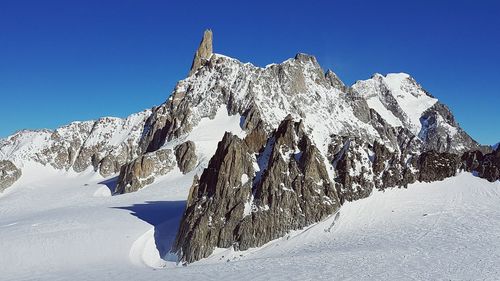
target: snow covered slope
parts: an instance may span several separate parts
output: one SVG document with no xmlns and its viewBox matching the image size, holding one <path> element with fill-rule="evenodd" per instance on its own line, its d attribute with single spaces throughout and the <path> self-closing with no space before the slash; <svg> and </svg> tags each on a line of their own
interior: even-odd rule
<svg viewBox="0 0 500 281">
<path fill-rule="evenodd" d="M 178 174 L 170 179 L 164 178 L 151 186 L 138 192 L 112 197 L 106 184 L 111 185 L 113 181 L 104 181 L 89 173 L 79 174 L 57 171 L 50 168 L 30 167 L 25 172 L 26 176 L 0 196 L 0 270 L 2 280 L 232 280 L 247 276 L 253 280 L 434 280 L 440 279 L 463 280 L 495 280 L 500 272 L 496 266 L 500 260 L 500 182 L 491 183 L 464 173 L 441 182 L 411 184 L 408 189 L 391 189 L 384 192 L 375 192 L 371 197 L 346 204 L 336 213 L 324 221 L 271 242 L 260 248 L 241 252 L 220 250 L 209 258 L 185 267 L 176 267 L 173 261 L 159 259 L 160 253 L 164 254 L 175 234 L 190 184 L 190 177 Z"/>
</svg>

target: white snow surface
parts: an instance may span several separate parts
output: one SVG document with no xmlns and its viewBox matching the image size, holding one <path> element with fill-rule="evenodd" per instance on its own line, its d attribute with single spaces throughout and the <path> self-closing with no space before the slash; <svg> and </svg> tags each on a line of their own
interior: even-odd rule
<svg viewBox="0 0 500 281">
<path fill-rule="evenodd" d="M 175 236 L 193 174 L 178 173 L 160 179 L 149 187 L 138 192 L 117 196 L 110 196 L 110 191 L 105 184 L 111 185 L 114 179 L 104 180 L 90 171 L 82 174 L 58 171 L 29 162 L 25 167 L 23 177 L 0 196 L 0 280 L 235 280 L 247 277 L 253 280 L 496 280 L 500 273 L 498 265 L 500 261 L 500 182 L 491 183 L 467 173 L 440 182 L 411 184 L 408 189 L 391 189 L 384 192 L 375 192 L 368 198 L 344 204 L 338 213 L 321 222 L 255 249 L 239 252 L 228 249 L 219 249 L 208 258 L 184 267 L 176 265 L 168 250 Z"/>
<path fill-rule="evenodd" d="M 395 127 L 403 126 L 402 122 L 389 110 L 383 105 L 379 98 L 380 97 L 373 97 L 367 98 L 366 101 L 369 107 L 373 109 L 378 113 L 379 113 L 383 119 L 392 126 Z"/>
</svg>

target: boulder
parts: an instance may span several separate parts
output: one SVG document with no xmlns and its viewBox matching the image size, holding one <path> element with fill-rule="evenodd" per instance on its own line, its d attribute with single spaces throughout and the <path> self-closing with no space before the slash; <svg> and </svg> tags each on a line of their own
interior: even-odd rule
<svg viewBox="0 0 500 281">
<path fill-rule="evenodd" d="M 154 182 L 156 177 L 164 175 L 171 171 L 176 165 L 174 153 L 169 149 L 161 149 L 154 152 L 147 153 L 129 163 L 122 166 L 120 172 L 117 183 L 115 194 L 122 194 L 136 191 L 145 186 Z"/>
<path fill-rule="evenodd" d="M 197 163 L 197 157 L 195 151 L 195 143 L 191 141 L 187 141 L 175 147 L 175 153 L 177 164 L 180 170 L 183 174 L 185 174 L 193 170 L 195 167 Z"/>
<path fill-rule="evenodd" d="M 0 163 L 0 192 L 1 192 L 12 185 L 14 183 L 20 178 L 22 174 L 21 170 L 16 167 L 11 161 L 5 160 L 1 160 Z"/>
</svg>

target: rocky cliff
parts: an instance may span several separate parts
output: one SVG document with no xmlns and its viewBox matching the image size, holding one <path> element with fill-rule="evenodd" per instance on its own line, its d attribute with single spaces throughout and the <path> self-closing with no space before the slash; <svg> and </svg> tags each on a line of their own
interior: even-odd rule
<svg viewBox="0 0 500 281">
<path fill-rule="evenodd" d="M 190 262 L 209 256 L 215 247 L 225 248 L 230 247 L 241 250 L 259 246 L 269 241 L 285 235 L 288 231 L 301 228 L 323 219 L 338 209 L 340 205 L 335 186 L 330 180 L 323 157 L 307 135 L 302 122 L 294 122 L 290 115 L 280 125 L 276 131 L 272 133 L 261 153 L 254 151 L 243 140 L 227 132 L 219 144 L 216 153 L 199 179 L 195 179 L 191 189 L 186 211 L 181 224 L 174 249 L 183 261 Z"/>
<path fill-rule="evenodd" d="M 500 179 L 500 147 L 497 145 L 495 150 L 489 153 L 484 153 L 481 151 L 477 150 L 464 153 L 461 158 L 462 163 L 461 165 L 461 169 L 471 172 L 482 178 L 484 178 L 489 181 L 493 182 Z"/>
</svg>

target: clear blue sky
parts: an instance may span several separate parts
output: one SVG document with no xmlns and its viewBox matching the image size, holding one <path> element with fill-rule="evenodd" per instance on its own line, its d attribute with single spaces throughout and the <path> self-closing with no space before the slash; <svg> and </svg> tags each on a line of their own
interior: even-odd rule
<svg viewBox="0 0 500 281">
<path fill-rule="evenodd" d="M 217 52 L 262 66 L 275 62 L 280 62 L 302 51 L 315 55 L 324 69 L 331 68 L 347 83 L 369 78 L 373 73 L 408 72 L 429 91 L 449 106 L 462 126 L 479 142 L 489 144 L 500 141 L 500 87 L 500 1 L 305 1 L 301 3 L 292 1 L 226 1 L 177 1 L 141 1 L 120 0 L 50 1 L 0 0 L 0 136 L 6 136 L 22 128 L 53 128 L 77 120 L 95 119 L 101 116 L 124 116 L 161 103 L 168 97 L 176 82 L 186 76 L 195 50 L 205 27 L 214 30 L 214 48 Z"/>
</svg>

